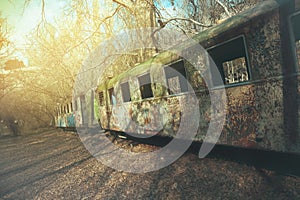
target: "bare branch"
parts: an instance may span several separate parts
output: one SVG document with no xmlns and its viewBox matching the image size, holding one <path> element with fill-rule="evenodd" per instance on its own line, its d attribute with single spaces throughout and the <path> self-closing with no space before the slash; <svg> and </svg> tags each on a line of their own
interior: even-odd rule
<svg viewBox="0 0 300 200">
<path fill-rule="evenodd" d="M 71 51 L 73 49 L 81 45 L 89 39 L 95 35 L 100 28 L 103 23 L 107 20 L 113 17 L 122 7 L 120 4 L 111 15 L 106 17 L 102 20 L 101 21 L 96 28 L 94 32 L 90 33 L 92 34 L 88 36 L 84 39 L 74 46 L 68 49 L 65 53 L 67 53 Z"/>
<path fill-rule="evenodd" d="M 205 27 L 208 28 L 212 26 L 213 25 L 206 25 L 201 23 L 189 18 L 181 18 L 177 17 L 179 18 L 172 18 L 166 21 L 167 22 L 162 22 L 160 19 L 158 22 L 160 25 L 160 27 L 154 30 L 155 31 L 151 34 L 151 38 L 154 39 L 154 37 L 155 33 L 159 31 L 163 28 L 169 23 L 173 21 L 181 20 L 188 21 L 189 21 L 199 26 Z"/>
<path fill-rule="evenodd" d="M 41 13 L 42 17 L 42 21 L 46 21 L 45 12 L 45 2 L 46 1 L 42 0 L 42 9 Z"/>
<path fill-rule="evenodd" d="M 122 6 L 127 9 L 132 13 L 133 13 L 132 9 L 125 4 L 117 0 L 111 0 L 114 2 Z"/>
<path fill-rule="evenodd" d="M 177 18 L 172 18 L 163 23 L 164 26 L 168 24 L 169 22 L 174 21 L 181 20 L 185 21 L 189 21 L 199 26 L 207 28 L 211 27 L 213 25 L 207 25 L 194 20 L 190 18 L 185 18 L 175 17 Z"/>
<path fill-rule="evenodd" d="M 232 16 L 228 9 L 223 3 L 218 0 L 215 1 L 219 4 L 219 5 L 223 7 L 224 10 L 228 16 L 229 17 L 231 17 Z"/>
</svg>

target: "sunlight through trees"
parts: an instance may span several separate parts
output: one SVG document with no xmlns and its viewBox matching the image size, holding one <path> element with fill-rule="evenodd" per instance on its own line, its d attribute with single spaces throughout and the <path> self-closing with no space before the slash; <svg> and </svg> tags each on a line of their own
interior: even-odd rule
<svg viewBox="0 0 300 200">
<path fill-rule="evenodd" d="M 12 53 L 13 47 L 8 39 L 7 22 L 4 18 L 0 18 L 0 87 L 1 91 L 0 98 L 1 103 L 0 118 L 5 120 L 6 115 L 24 121 L 25 127 L 30 128 L 49 125 L 55 114 L 56 104 L 69 102 L 72 95 L 72 90 L 76 76 L 84 61 L 98 45 L 116 36 L 124 30 L 152 27 L 154 35 L 166 26 L 177 29 L 190 36 L 198 33 L 226 18 L 254 5 L 259 0 L 236 0 L 232 1 L 224 0 L 186 0 L 182 1 L 170 0 L 95 0 L 72 0 L 66 1 L 63 11 L 58 13 L 51 22 L 47 19 L 47 0 L 25 0 L 24 10 L 29 9 L 29 5 L 36 1 L 40 1 L 40 9 L 41 20 L 27 37 L 27 43 L 22 52 L 28 61 L 24 67 L 17 68 L 17 61 L 9 68 L 5 67 L 5 62 L 15 59 Z M 105 71 L 112 75 L 122 72 L 147 59 L 157 52 L 153 44 L 153 49 L 143 49 L 124 55 L 118 55 L 118 59 Z M 114 47 L 108 47 L 105 51 L 113 53 Z M 131 39 L 138 42 L 141 35 Z"/>
</svg>

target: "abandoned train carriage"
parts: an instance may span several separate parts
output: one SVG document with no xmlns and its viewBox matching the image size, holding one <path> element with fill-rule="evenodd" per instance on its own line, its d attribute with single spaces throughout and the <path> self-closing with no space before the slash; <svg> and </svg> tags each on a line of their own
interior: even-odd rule
<svg viewBox="0 0 300 200">
<path fill-rule="evenodd" d="M 287 152 L 300 152 L 299 118 L 300 106 L 298 101 L 300 88 L 299 84 L 300 54 L 300 0 L 269 0 L 261 3 L 256 6 L 202 32 L 193 38 L 205 48 L 217 66 L 221 75 L 226 89 L 227 101 L 226 121 L 218 143 L 249 148 L 256 148 Z M 211 104 L 207 87 L 205 82 L 198 71 L 193 68 L 189 62 L 170 52 L 164 52 L 155 56 L 151 59 L 111 79 L 107 78 L 96 88 L 73 99 L 73 105 L 68 113 L 62 108 L 56 119 L 64 118 L 65 125 L 57 120 L 57 126 L 71 126 L 67 121 L 67 115 L 74 116 L 74 123 L 76 127 L 87 126 L 94 126 L 99 122 L 103 129 L 146 134 L 162 130 L 159 134 L 172 137 L 178 130 L 182 115 L 182 104 L 186 99 L 191 90 L 195 91 L 199 101 L 200 118 L 198 132 L 194 140 L 203 141 L 210 121 L 210 108 Z M 182 49 L 182 54 L 186 53 L 199 54 L 190 46 L 186 46 Z M 219 91 L 218 83 L 214 83 L 213 91 Z M 192 105 L 188 108 L 193 109 Z"/>
<path fill-rule="evenodd" d="M 56 109 L 56 115 L 54 120 L 55 122 L 55 126 L 59 128 L 67 129 L 71 129 L 90 126 L 89 127 L 93 126 L 95 127 L 99 126 L 99 112 L 98 103 L 95 96 L 95 89 L 91 89 L 85 93 L 78 96 L 74 97 L 73 101 L 63 104 L 58 105 Z"/>
<path fill-rule="evenodd" d="M 57 115 L 56 115 L 54 120 L 55 124 L 56 127 L 65 128 L 71 128 L 75 127 L 75 115 L 73 107 L 73 103 L 69 102 L 71 103 L 68 103 L 60 105 L 57 106 L 56 111 Z"/>
<path fill-rule="evenodd" d="M 300 148 L 298 95 L 300 78 L 298 74 L 299 67 L 300 35 L 300 21 L 299 0 L 293 1 L 278 1 L 272 0 L 262 2 L 253 8 L 226 20 L 222 23 L 204 31 L 194 37 L 208 52 L 216 64 L 222 76 L 225 85 L 227 96 L 227 104 L 226 122 L 218 143 L 251 148 L 256 148 L 288 152 L 299 152 Z M 198 133 L 195 140 L 202 141 L 206 133 L 210 119 L 210 103 L 209 94 L 204 82 L 200 75 L 189 63 L 178 56 L 168 52 L 164 52 L 122 74 L 110 79 L 106 79 L 96 90 L 100 115 L 100 124 L 104 129 L 139 133 L 144 135 L 163 127 L 162 135 L 173 136 L 178 129 L 182 115 L 179 101 L 184 102 L 189 89 L 186 79 L 199 98 L 200 119 Z M 165 82 L 172 92 L 155 82 Z M 196 52 L 188 51 L 189 47 L 182 51 L 198 54 Z M 176 70 L 180 75 L 173 74 L 171 69 Z M 155 65 L 151 63 L 161 63 L 161 65 Z M 218 90 L 217 84 L 213 90 Z"/>
</svg>

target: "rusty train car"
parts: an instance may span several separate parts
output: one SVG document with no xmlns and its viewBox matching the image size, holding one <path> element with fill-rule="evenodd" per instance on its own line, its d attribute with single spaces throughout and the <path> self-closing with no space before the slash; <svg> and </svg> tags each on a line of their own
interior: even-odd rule
<svg viewBox="0 0 300 200">
<path fill-rule="evenodd" d="M 254 7 L 228 19 L 196 35 L 193 39 L 203 46 L 215 63 L 221 75 L 227 96 L 226 120 L 217 144 L 259 149 L 300 153 L 299 119 L 300 63 L 300 0 L 269 0 L 259 3 Z M 92 119 L 85 123 L 91 125 L 99 123 L 103 129 L 134 133 L 143 135 L 158 131 L 157 127 L 161 128 L 159 135 L 173 137 L 178 131 L 182 115 L 182 109 L 178 101 L 184 101 L 191 89 L 197 93 L 200 115 L 197 133 L 193 140 L 203 142 L 210 120 L 210 105 L 209 92 L 205 82 L 197 70 L 187 61 L 181 57 L 168 52 L 163 52 L 123 73 L 99 83 L 98 87 L 91 90 L 88 97 L 79 97 L 73 103 L 77 105 L 75 111 L 79 117 L 77 123 L 82 125 L 86 115 L 91 115 Z M 80 109 L 85 106 L 86 98 L 89 100 L 88 106 L 90 111 L 84 114 L 80 114 Z M 213 90 L 218 90 L 218 84 L 213 83 Z M 167 88 L 155 82 L 164 82 Z M 183 51 L 188 51 L 190 47 L 186 47 Z M 161 63 L 158 65 L 151 65 L 151 63 Z M 197 54 L 197 52 L 190 51 L 189 53 Z M 177 73 L 173 73 L 174 69 Z"/>
</svg>

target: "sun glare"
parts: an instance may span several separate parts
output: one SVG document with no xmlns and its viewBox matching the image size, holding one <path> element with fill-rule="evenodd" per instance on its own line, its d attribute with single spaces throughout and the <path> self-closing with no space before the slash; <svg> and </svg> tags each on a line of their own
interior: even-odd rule
<svg viewBox="0 0 300 200">
<path fill-rule="evenodd" d="M 18 49 L 23 49 L 26 42 L 26 36 L 40 23 L 42 19 L 41 8 L 41 0 L 31 0 L 28 6 L 24 10 L 24 1 L 0 1 L 0 7 L 1 17 L 7 18 L 7 25 L 10 30 L 10 39 Z M 67 2 L 65 1 L 52 0 L 50 1 L 45 1 L 45 17 L 48 22 L 53 22 L 55 17 L 59 15 L 61 11 L 62 6 Z"/>
</svg>

